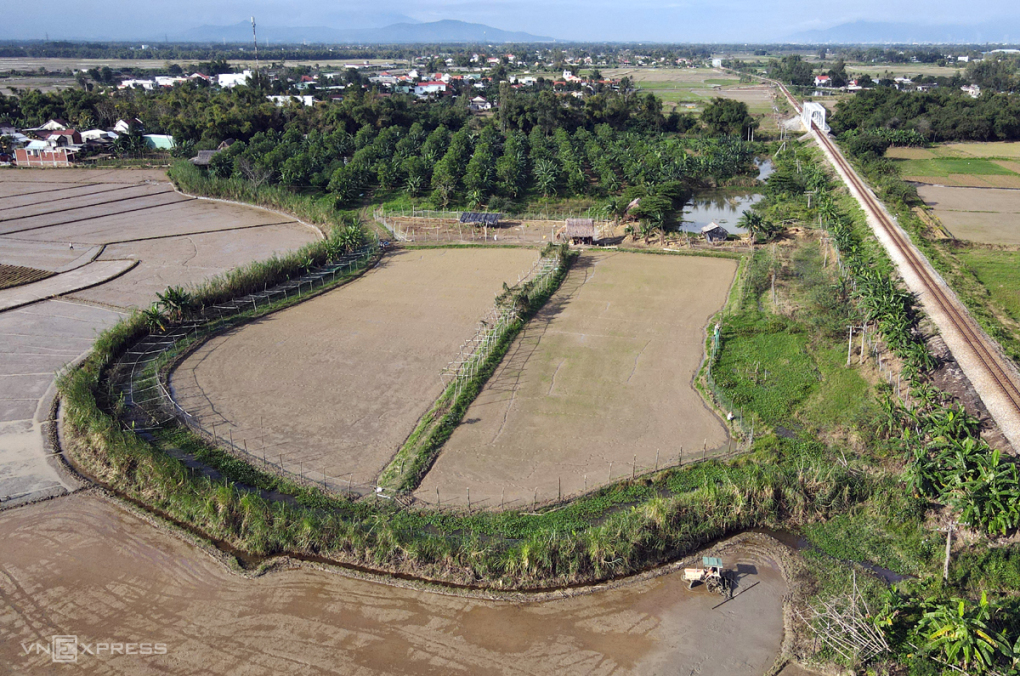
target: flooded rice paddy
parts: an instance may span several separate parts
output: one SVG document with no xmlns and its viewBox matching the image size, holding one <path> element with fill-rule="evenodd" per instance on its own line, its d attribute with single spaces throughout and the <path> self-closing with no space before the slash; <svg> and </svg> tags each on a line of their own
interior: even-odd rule
<svg viewBox="0 0 1020 676">
<path fill-rule="evenodd" d="M 724 556 L 739 578 L 736 595 L 729 602 L 698 588 L 689 591 L 677 572 L 580 596 L 528 603 L 484 600 L 384 585 L 311 568 L 291 568 L 248 579 L 235 574 L 199 548 L 159 529 L 117 503 L 93 493 L 81 493 L 0 513 L 0 672 L 43 674 L 54 667 L 48 648 L 54 635 L 76 637 L 79 647 L 78 668 L 94 674 L 257 674 L 296 673 L 385 674 L 762 674 L 773 664 L 783 638 L 782 598 L 787 588 L 775 563 L 752 547 L 735 546 Z"/>
</svg>

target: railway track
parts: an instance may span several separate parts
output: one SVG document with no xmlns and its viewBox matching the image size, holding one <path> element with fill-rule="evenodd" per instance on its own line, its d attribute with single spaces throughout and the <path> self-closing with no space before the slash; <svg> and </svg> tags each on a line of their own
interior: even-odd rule
<svg viewBox="0 0 1020 676">
<path fill-rule="evenodd" d="M 957 298 L 947 290 L 931 271 L 930 265 L 915 248 L 901 229 L 892 220 L 876 198 L 827 134 L 812 124 L 812 131 L 851 185 L 857 192 L 867 211 L 871 213 L 918 279 L 931 302 L 942 312 L 1000 394 L 1003 404 L 1014 417 L 1013 424 L 1020 415 L 1020 391 L 1014 371 L 993 342 L 983 332 Z M 998 418 L 1005 412 L 987 400 L 973 374 L 967 373 L 969 377 L 1011 443 L 1017 448 L 1017 442 L 1009 432 L 1013 426 Z M 781 83 L 775 83 L 798 113 L 802 107 Z M 996 408 L 1001 412 L 997 417 Z"/>
</svg>

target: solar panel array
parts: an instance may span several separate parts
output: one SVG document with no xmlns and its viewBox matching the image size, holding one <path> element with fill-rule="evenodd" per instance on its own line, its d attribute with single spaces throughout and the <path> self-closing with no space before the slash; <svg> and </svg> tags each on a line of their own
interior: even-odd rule
<svg viewBox="0 0 1020 676">
<path fill-rule="evenodd" d="M 497 225 L 501 215 L 500 213 L 474 212 L 462 212 L 459 221 L 464 224 L 482 224 L 492 226 Z"/>
</svg>

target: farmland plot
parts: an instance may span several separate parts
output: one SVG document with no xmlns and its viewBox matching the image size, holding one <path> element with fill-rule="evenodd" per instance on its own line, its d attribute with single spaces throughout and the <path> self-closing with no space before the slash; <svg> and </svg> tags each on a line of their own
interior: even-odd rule
<svg viewBox="0 0 1020 676">
<path fill-rule="evenodd" d="M 644 470 L 675 463 L 682 446 L 689 458 L 725 448 L 728 439 L 723 425 L 706 406 L 691 384 L 703 357 L 705 325 L 723 304 L 736 268 L 734 261 L 706 258 L 592 253 L 582 255 L 557 293 L 524 330 L 448 442 L 416 495 L 426 501 L 446 504 L 466 504 L 469 490 L 473 506 L 495 506 L 553 500 Z"/>
<path fill-rule="evenodd" d="M 370 485 L 444 387 L 439 373 L 457 355 L 460 344 L 471 336 L 505 282 L 513 283 L 537 259 L 537 251 L 522 249 L 437 249 L 399 251 L 385 256 L 380 265 L 349 285 L 210 340 L 181 364 L 171 378 L 178 401 L 206 427 L 234 440 L 296 472 L 304 470 L 350 480 L 357 485 Z"/>
</svg>

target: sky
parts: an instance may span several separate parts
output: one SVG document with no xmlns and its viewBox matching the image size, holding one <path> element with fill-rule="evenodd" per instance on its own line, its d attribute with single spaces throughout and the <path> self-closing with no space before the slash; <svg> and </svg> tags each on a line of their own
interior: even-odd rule
<svg viewBox="0 0 1020 676">
<path fill-rule="evenodd" d="M 204 25 L 228 25 L 244 21 L 254 14 L 260 26 L 329 26 L 335 28 L 361 28 L 387 25 L 405 17 L 419 21 L 454 19 L 573 41 L 724 42 L 775 42 L 802 31 L 825 28 L 853 21 L 900 22 L 967 25 L 1004 19 L 1016 24 L 1015 0 L 970 0 L 963 2 L 940 0 L 851 0 L 841 3 L 794 0 L 719 0 L 694 2 L 687 0 L 428 0 L 412 3 L 389 0 L 347 0 L 343 3 L 301 0 L 44 0 L 37 3 L 15 3 L 11 0 L 0 23 L 0 39 L 76 38 L 83 39 L 152 39 L 166 35 L 172 39 L 188 29 Z"/>
</svg>

